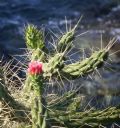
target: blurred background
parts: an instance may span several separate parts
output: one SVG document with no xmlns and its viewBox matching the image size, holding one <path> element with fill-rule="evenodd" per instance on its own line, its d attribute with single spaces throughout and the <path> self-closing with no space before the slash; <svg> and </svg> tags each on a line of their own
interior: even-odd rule
<svg viewBox="0 0 120 128">
<path fill-rule="evenodd" d="M 23 34 L 23 30 L 26 24 L 31 23 L 38 26 L 38 27 L 43 26 L 46 28 L 55 28 L 59 27 L 62 31 L 65 31 L 65 23 L 66 25 L 65 18 L 65 16 L 68 22 L 68 29 L 70 24 L 73 26 L 77 22 L 79 18 L 83 15 L 83 17 L 79 27 L 78 31 L 84 31 L 84 32 L 89 29 L 90 33 L 86 34 L 87 38 L 92 38 L 91 40 L 96 37 L 97 40 L 99 40 L 97 35 L 95 34 L 99 33 L 106 33 L 114 36 L 115 34 L 119 35 L 120 31 L 120 0 L 88 0 L 56 0 L 22 0 L 24 1 L 18 0 L 0 0 L 0 54 L 15 54 L 20 52 L 20 48 L 21 48 L 25 47 Z"/>
<path fill-rule="evenodd" d="M 24 31 L 25 25 L 31 23 L 38 26 L 39 28 L 42 27 L 46 29 L 46 31 L 50 29 L 50 30 L 57 31 L 56 34 L 61 31 L 66 32 L 66 18 L 67 20 L 67 24 L 68 28 L 73 27 L 77 22 L 83 14 L 83 17 L 77 30 L 79 34 L 80 33 L 84 32 L 89 30 L 89 32 L 79 38 L 75 45 L 78 47 L 90 47 L 92 46 L 99 47 L 100 44 L 101 34 L 103 35 L 103 45 L 107 45 L 107 44 L 112 37 L 117 36 L 118 40 L 114 47 L 112 53 L 120 49 L 120 0 L 65 0 L 0 0 L 0 58 L 4 57 L 5 61 L 6 60 L 10 59 L 11 54 L 12 55 L 22 54 L 22 49 L 20 48 L 25 48 Z M 111 72 L 111 70 L 103 70 L 105 71 L 100 73 L 103 77 L 101 80 L 100 77 L 95 77 L 95 86 L 103 86 L 106 90 L 112 88 L 112 91 L 118 91 L 120 88 L 120 65 L 119 63 L 120 55 L 118 52 L 113 58 L 113 67 L 115 72 Z M 93 85 L 91 86 L 90 81 L 84 85 L 91 87 L 88 89 L 89 94 L 93 89 Z"/>
</svg>

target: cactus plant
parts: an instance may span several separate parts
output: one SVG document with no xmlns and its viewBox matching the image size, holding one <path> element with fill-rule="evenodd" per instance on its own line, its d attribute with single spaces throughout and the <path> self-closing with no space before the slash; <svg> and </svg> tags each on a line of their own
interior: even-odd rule
<svg viewBox="0 0 120 128">
<path fill-rule="evenodd" d="M 109 56 L 108 52 L 116 40 L 114 38 L 106 47 L 95 52 L 91 54 L 89 58 L 85 58 L 84 60 L 69 64 L 64 63 L 67 59 L 66 55 L 69 50 L 72 49 L 74 38 L 75 40 L 75 31 L 78 24 L 71 30 L 65 34 L 58 40 L 57 49 L 57 54 L 53 49 L 52 53 L 46 48 L 44 40 L 43 32 L 39 31 L 36 26 L 29 24 L 25 29 L 25 33 L 26 45 L 28 49 L 32 51 L 31 53 L 29 65 L 27 70 L 25 83 L 23 88 L 24 96 L 25 101 L 30 101 L 30 104 L 22 109 L 30 114 L 28 117 L 32 120 L 29 123 L 30 127 L 35 128 L 39 128 L 58 127 L 56 128 L 63 127 L 67 128 L 92 127 L 99 127 L 100 125 L 107 126 L 115 122 L 119 123 L 120 120 L 119 115 L 120 110 L 119 106 L 115 107 L 110 107 L 103 110 L 99 110 L 93 109 L 85 111 L 81 111 L 81 98 L 79 94 L 80 87 L 75 91 L 71 91 L 67 92 L 61 96 L 56 96 L 55 99 L 50 100 L 50 97 L 47 97 L 45 90 L 48 87 L 47 82 L 52 78 L 56 77 L 58 80 L 66 78 L 70 80 L 76 79 L 80 77 L 85 76 L 89 74 L 98 68 L 101 68 Z M 0 87 L 0 102 L 4 98 L 6 102 L 11 101 L 11 104 L 15 104 L 12 101 L 15 101 L 13 97 L 9 96 L 9 94 L 1 84 Z M 14 106 L 10 105 L 15 109 Z M 32 112 L 29 112 L 29 108 L 30 110 Z M 21 118 L 23 117 L 18 117 Z"/>
</svg>

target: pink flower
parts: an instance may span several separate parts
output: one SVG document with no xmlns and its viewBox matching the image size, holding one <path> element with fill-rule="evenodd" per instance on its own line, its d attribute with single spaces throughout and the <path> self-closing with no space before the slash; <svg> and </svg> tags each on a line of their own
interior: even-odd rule
<svg viewBox="0 0 120 128">
<path fill-rule="evenodd" d="M 37 75 L 42 73 L 44 71 L 42 70 L 43 64 L 41 62 L 37 61 L 34 61 L 30 62 L 28 66 L 28 70 L 27 70 L 29 74 L 33 75 Z"/>
</svg>

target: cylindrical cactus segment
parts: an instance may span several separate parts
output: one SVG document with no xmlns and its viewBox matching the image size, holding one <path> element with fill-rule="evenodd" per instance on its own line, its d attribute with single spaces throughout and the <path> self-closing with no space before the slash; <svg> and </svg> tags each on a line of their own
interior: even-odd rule
<svg viewBox="0 0 120 128">
<path fill-rule="evenodd" d="M 56 55 L 54 56 L 49 59 L 48 63 L 44 63 L 43 68 L 44 72 L 43 76 L 46 77 L 50 77 L 56 73 L 61 69 L 62 69 L 64 65 L 64 60 L 63 62 L 64 58 L 64 54 L 62 53 L 56 53 L 58 54 L 54 54 Z"/>
<path fill-rule="evenodd" d="M 44 120 L 44 115 L 45 117 L 45 114 L 47 119 L 46 111 L 47 111 L 44 106 L 45 104 L 46 106 L 45 101 L 42 95 L 43 91 L 42 93 L 43 89 L 40 87 L 35 87 L 34 89 L 34 93 L 32 98 L 30 99 L 32 99 L 31 110 L 32 120 L 32 124 L 33 128 L 42 128 L 40 127 L 46 128 L 46 120 Z M 39 86 L 41 86 L 40 84 Z"/>
<path fill-rule="evenodd" d="M 81 98 L 82 97 L 77 98 L 79 97 L 77 96 L 80 89 L 79 87 L 77 90 L 70 91 L 65 93 L 64 95 L 60 97 L 56 97 L 56 99 L 53 99 L 53 102 L 52 100 L 48 106 L 50 109 L 60 110 L 64 111 L 68 110 L 69 112 L 74 110 L 72 109 L 74 108 L 75 109 L 76 107 L 76 110 L 78 106 L 79 108 L 78 103 L 79 102 L 80 104 Z M 75 101 L 76 98 L 77 101 Z M 70 109 L 71 107 L 71 111 Z"/>
<path fill-rule="evenodd" d="M 118 123 L 120 122 L 120 116 L 119 118 L 120 108 L 114 107 L 111 107 L 107 108 L 103 110 L 94 110 L 92 109 L 87 111 L 81 112 L 74 112 L 70 113 L 67 111 L 58 111 L 50 112 L 50 116 L 54 118 L 50 118 L 53 119 L 52 122 L 53 124 L 51 125 L 58 124 L 63 126 L 63 127 L 65 126 L 71 128 L 81 128 L 79 127 L 84 128 L 88 127 L 91 128 L 97 128 L 101 125 L 106 127 L 108 126 L 112 126 L 113 122 Z"/>
<path fill-rule="evenodd" d="M 107 59 L 108 55 L 108 51 L 105 50 L 107 49 L 102 49 L 104 50 L 97 51 L 92 54 L 90 58 L 87 58 L 80 62 L 78 62 L 64 66 L 64 67 L 61 72 L 62 73 L 66 76 L 64 77 L 67 77 L 71 79 L 77 78 L 78 77 L 83 76 L 93 71 L 97 68 L 100 68 L 106 59 Z"/>
<path fill-rule="evenodd" d="M 46 128 L 46 120 L 44 120 L 45 116 L 44 118 L 45 115 L 47 119 L 46 111 L 47 113 L 47 111 L 44 106 L 45 105 L 46 105 L 43 96 L 42 98 L 42 94 L 38 94 L 38 91 L 37 93 L 38 89 L 37 91 L 35 90 L 36 91 L 33 96 L 32 99 L 31 109 L 32 121 L 33 125 L 32 123 L 33 127 L 34 128 L 42 128 L 40 127 Z"/>
<path fill-rule="evenodd" d="M 37 49 L 34 49 L 33 51 L 30 59 L 33 61 L 35 60 L 44 61 L 46 60 L 46 53 L 41 51 L 38 47 Z"/>
<path fill-rule="evenodd" d="M 36 48 L 43 49 L 45 46 L 44 41 L 43 32 L 42 32 L 37 29 L 38 28 L 33 25 L 29 24 L 25 29 L 25 36 L 27 48 L 34 49 L 38 49 Z"/>
<path fill-rule="evenodd" d="M 72 30 L 63 35 L 58 43 L 58 48 L 57 48 L 59 52 L 64 52 L 65 49 L 69 49 L 71 47 L 72 43 L 73 39 L 74 41 L 75 35 L 74 36 L 75 32 L 75 31 L 73 28 Z"/>
<path fill-rule="evenodd" d="M 43 74 L 43 68 L 42 70 L 43 64 L 41 62 L 37 61 L 32 61 L 34 62 L 29 63 L 28 70 L 28 75 L 32 77 L 31 78 L 28 86 L 32 86 L 33 91 L 33 95 L 31 99 L 32 99 L 31 104 L 31 108 L 32 124 L 32 128 L 44 128 L 48 127 L 46 125 L 46 120 L 44 120 L 44 115 L 45 117 L 46 111 L 47 111 L 45 107 L 46 105 L 45 98 L 44 100 L 43 94 L 44 90 L 43 79 L 42 72 Z"/>
<path fill-rule="evenodd" d="M 75 31 L 78 26 L 78 25 L 82 18 L 82 16 L 81 16 L 77 23 L 74 27 L 74 28 L 64 34 L 63 34 L 58 43 L 57 48 L 58 52 L 63 52 L 68 50 L 72 47 L 72 43 L 75 37 Z"/>
</svg>

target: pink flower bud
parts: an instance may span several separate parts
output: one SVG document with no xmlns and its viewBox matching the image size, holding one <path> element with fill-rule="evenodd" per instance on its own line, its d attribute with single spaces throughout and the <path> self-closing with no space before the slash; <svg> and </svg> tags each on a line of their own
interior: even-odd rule
<svg viewBox="0 0 120 128">
<path fill-rule="evenodd" d="M 43 64 L 41 62 L 37 61 L 34 61 L 30 62 L 28 66 L 28 70 L 27 70 L 29 74 L 33 75 L 37 75 L 42 73 L 44 71 L 42 70 Z"/>
</svg>

